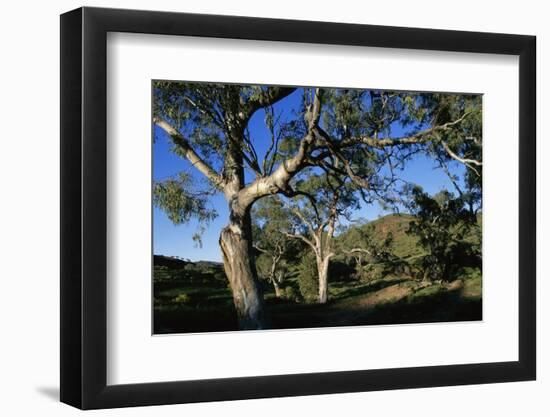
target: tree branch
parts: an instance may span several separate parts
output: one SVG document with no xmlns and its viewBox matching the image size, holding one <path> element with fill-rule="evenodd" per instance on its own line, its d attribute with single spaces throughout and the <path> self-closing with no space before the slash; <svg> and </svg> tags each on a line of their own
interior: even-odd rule
<svg viewBox="0 0 550 417">
<path fill-rule="evenodd" d="M 300 142 L 299 147 L 295 154 L 282 162 L 269 176 L 265 176 L 257 179 L 247 186 L 239 191 L 239 199 L 245 207 L 250 205 L 256 200 L 264 196 L 274 194 L 288 189 L 288 185 L 293 176 L 301 170 L 305 164 L 310 146 L 315 142 L 316 135 L 313 130 L 319 120 L 321 108 L 320 90 L 316 89 L 313 106 L 307 111 L 307 120 L 309 127 L 308 132 Z"/>
<path fill-rule="evenodd" d="M 244 109 L 240 112 L 239 116 L 242 121 L 248 121 L 257 110 L 264 107 L 270 106 L 274 104 L 296 91 L 296 88 L 280 87 L 269 87 L 267 91 L 263 91 L 256 99 L 249 100 Z"/>
<path fill-rule="evenodd" d="M 315 228 L 311 222 L 305 218 L 298 208 L 294 207 L 290 209 L 308 228 L 311 234 L 314 235 L 316 231 Z"/>
<path fill-rule="evenodd" d="M 286 236 L 291 238 L 298 239 L 302 240 L 303 241 L 311 247 L 316 253 L 317 249 L 315 245 L 312 241 L 308 239 L 304 236 L 299 234 L 295 234 L 286 232 L 283 231 L 282 233 Z"/>
<path fill-rule="evenodd" d="M 448 167 L 448 166 L 443 159 L 443 158 L 436 154 L 435 158 L 438 162 L 440 166 L 458 193 L 460 197 L 464 197 L 464 193 L 455 179 L 455 178 L 451 173 Z"/>
<path fill-rule="evenodd" d="M 352 255 L 358 253 L 371 255 L 372 253 L 369 251 L 365 249 L 361 248 L 353 248 L 350 250 L 343 250 L 343 254 L 344 253 L 348 255 Z"/>
<path fill-rule="evenodd" d="M 303 196 L 309 201 L 311 205 L 313 210 L 314 210 L 317 221 L 320 222 L 320 216 L 317 207 L 316 201 L 314 197 L 310 194 L 304 191 L 297 190 L 291 189 L 289 186 L 288 189 L 280 191 L 285 196 L 289 198 L 295 198 L 293 197 Z"/>
<path fill-rule="evenodd" d="M 459 157 L 457 154 L 452 151 L 446 142 L 442 140 L 441 143 L 446 152 L 454 159 L 466 165 L 472 164 L 478 166 L 482 166 L 482 162 L 476 160 L 464 158 Z"/>
<path fill-rule="evenodd" d="M 262 253 L 269 254 L 271 254 L 268 250 L 264 249 L 259 246 L 255 244 L 252 246 L 257 250 Z"/>
<path fill-rule="evenodd" d="M 224 181 L 221 175 L 219 174 L 212 168 L 194 151 L 189 142 L 181 133 L 166 121 L 156 116 L 153 119 L 153 123 L 161 128 L 171 137 L 173 142 L 182 149 L 185 156 L 190 162 L 195 167 L 213 183 L 217 187 L 221 187 L 224 185 Z"/>
<path fill-rule="evenodd" d="M 355 138 L 351 138 L 340 143 L 338 147 L 343 147 L 352 146 L 358 144 L 365 144 L 375 148 L 384 149 L 382 148 L 410 144 L 419 144 L 424 143 L 429 140 L 432 135 L 438 132 L 447 130 L 460 123 L 474 111 L 464 113 L 459 119 L 426 129 L 410 136 L 398 138 L 389 138 L 379 139 L 372 137 L 364 136 Z"/>
</svg>

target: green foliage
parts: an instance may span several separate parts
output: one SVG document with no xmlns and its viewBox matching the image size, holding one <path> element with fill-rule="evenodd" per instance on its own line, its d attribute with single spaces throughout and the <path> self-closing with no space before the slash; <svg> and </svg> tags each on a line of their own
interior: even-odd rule
<svg viewBox="0 0 550 417">
<path fill-rule="evenodd" d="M 473 269 L 463 277 L 465 279 L 464 283 L 464 287 L 462 292 L 462 296 L 466 299 L 472 300 L 481 301 L 482 295 L 482 278 L 480 269 Z"/>
<path fill-rule="evenodd" d="M 295 155 L 299 148 L 308 152 L 300 170 L 293 175 L 289 183 L 276 184 L 268 190 L 285 196 L 285 201 L 275 197 L 256 199 L 251 212 L 254 241 L 257 271 L 262 279 L 279 283 L 284 290 L 298 288 L 305 299 L 315 299 L 317 295 L 317 267 L 310 248 L 301 240 L 288 238 L 285 233 L 299 234 L 310 239 L 315 233 L 317 249 L 325 256 L 334 251 L 338 253 L 328 271 L 332 281 L 350 279 L 349 267 L 355 268 L 355 279 L 371 282 L 410 274 L 407 263 L 422 271 L 422 276 L 431 279 L 451 279 L 462 274 L 474 276 L 480 270 L 481 248 L 481 229 L 477 224 L 476 214 L 481 210 L 482 142 L 481 96 L 470 95 L 343 89 L 321 89 L 321 121 L 315 130 L 315 142 L 304 148 L 300 143 L 308 131 L 308 115 L 312 115 L 314 88 L 302 88 L 302 102 L 289 111 L 267 100 L 275 87 L 244 85 L 155 81 L 153 85 L 153 117 L 165 119 L 179 133 L 168 138 L 176 155 L 185 158 L 193 152 L 202 164 L 201 172 L 210 178 L 201 183 L 185 172 L 154 183 L 153 190 L 154 204 L 165 212 L 174 224 L 186 223 L 192 218 L 198 219 L 199 227 L 193 239 L 200 243 L 200 234 L 217 214 L 209 202 L 210 195 L 222 191 L 219 179 L 236 181 L 244 188 L 250 175 L 267 178 L 284 159 Z M 417 190 L 406 196 L 397 190 L 400 174 L 412 156 L 421 153 L 426 155 L 441 169 L 445 171 L 458 192 L 458 198 L 447 192 L 433 198 Z M 409 206 L 413 215 L 405 219 L 391 217 L 348 230 L 339 236 L 333 227 L 342 218 L 349 220 L 361 204 L 377 201 L 387 208 Z M 226 284 L 223 271 L 212 272 L 205 267 L 191 264 L 172 269 L 154 266 L 155 282 L 166 284 L 176 282 Z M 395 126 L 400 126 L 399 135 L 411 136 L 438 125 L 422 143 L 385 147 L 372 144 L 377 140 L 395 138 Z M 261 153 L 255 151 L 255 129 L 249 130 L 249 121 L 254 113 L 264 120 L 268 143 Z M 459 179 L 448 166 L 461 158 L 467 161 L 464 177 Z M 344 257 L 341 251 L 359 247 L 365 251 L 361 258 Z M 288 283 L 295 269 L 297 284 Z M 163 130 L 154 128 L 155 135 Z"/>
<path fill-rule="evenodd" d="M 394 219 L 399 219 L 399 216 L 387 216 L 383 224 L 381 221 L 375 221 L 362 226 L 349 228 L 346 232 L 339 240 L 338 244 L 342 251 L 347 254 L 346 259 L 355 269 L 354 278 L 363 281 L 377 280 L 406 273 L 406 261 L 396 254 L 395 248 L 396 244 L 394 237 L 393 230 L 399 231 L 400 224 L 396 227 L 391 228 L 390 225 L 395 226 Z"/>
<path fill-rule="evenodd" d="M 271 286 L 266 286 L 270 293 L 266 300 L 266 307 L 272 320 L 272 328 L 297 328 L 390 323 L 405 323 L 434 321 L 477 320 L 481 319 L 481 279 L 480 270 L 475 268 L 462 268 L 460 273 L 464 283 L 464 289 L 450 292 L 446 283 L 434 283 L 424 288 L 409 277 L 389 278 L 364 282 L 349 280 L 344 266 L 334 261 L 335 270 L 331 270 L 330 303 L 326 305 L 316 304 L 316 279 L 309 281 L 314 287 L 310 290 L 311 298 L 305 301 L 300 292 L 300 285 L 292 270 L 282 286 L 281 298 L 273 298 Z M 191 262 L 157 255 L 154 259 L 155 271 L 164 271 L 173 278 L 154 281 L 154 333 L 173 333 L 234 330 L 238 329 L 231 293 L 225 279 L 216 279 L 216 274 L 223 274 L 222 264 L 210 262 Z M 392 225 L 397 229 L 405 223 L 403 216 L 397 216 L 397 222 L 392 216 L 374 221 L 377 230 Z M 401 301 L 393 299 L 394 290 L 399 292 L 404 285 L 412 290 Z M 309 268 L 302 268 L 315 274 L 315 263 L 311 256 Z M 396 233 L 396 241 L 402 237 Z M 301 251 L 297 256 L 302 259 Z"/>
<path fill-rule="evenodd" d="M 289 267 L 296 261 L 295 257 L 299 253 L 300 245 L 296 240 L 288 237 L 284 233 L 290 231 L 291 227 L 288 210 L 277 196 L 272 196 L 261 200 L 257 203 L 252 215 L 254 220 L 253 228 L 254 244 L 257 250 L 256 262 L 256 266 L 260 278 L 271 282 L 275 281 L 280 285 L 289 273 Z"/>
<path fill-rule="evenodd" d="M 190 302 L 191 299 L 189 295 L 185 293 L 179 293 L 173 300 L 173 302 L 177 303 L 181 303 L 185 304 Z"/>
<path fill-rule="evenodd" d="M 311 252 L 307 252 L 302 258 L 297 268 L 297 280 L 299 285 L 299 289 L 302 296 L 307 302 L 313 302 L 318 298 L 319 288 L 317 266 L 315 257 Z"/>
<path fill-rule="evenodd" d="M 462 120 L 451 129 L 440 130 L 434 136 L 434 140 L 427 143 L 424 152 L 447 174 L 463 203 L 473 217 L 481 209 L 482 177 L 482 96 L 476 95 L 425 94 L 420 104 L 430 109 L 428 113 L 431 123 L 441 125 L 455 121 L 462 117 Z M 450 172 L 449 166 L 461 159 L 465 169 L 462 180 Z"/>
<path fill-rule="evenodd" d="M 221 263 L 205 261 L 192 262 L 166 256 L 154 255 L 154 267 L 153 272 L 154 282 L 163 285 L 170 282 L 191 285 L 209 284 L 226 286 L 227 280 Z"/>
<path fill-rule="evenodd" d="M 418 243 L 418 239 L 414 236 L 406 234 L 413 217 L 407 214 L 391 214 L 379 218 L 369 222 L 360 221 L 346 228 L 337 238 L 337 243 L 340 250 L 348 250 L 357 247 L 364 247 L 369 244 L 382 246 L 390 233 L 391 235 L 391 251 L 395 256 L 405 259 L 423 254 L 424 252 Z M 348 260 L 353 260 L 349 256 Z M 366 242 L 372 240 L 372 243 Z"/>
<path fill-rule="evenodd" d="M 244 163 L 249 163 L 256 169 L 265 163 L 273 168 L 273 158 L 277 156 L 277 147 L 273 147 L 265 156 L 265 161 L 251 161 L 257 156 L 247 130 L 248 126 L 237 116 L 253 101 L 260 102 L 270 96 L 273 87 L 257 85 L 244 85 L 213 83 L 198 83 L 174 81 L 153 81 L 153 115 L 169 121 L 187 139 L 194 150 L 208 163 L 222 172 L 226 167 L 225 161 L 230 148 L 247 156 Z M 266 115 L 266 124 L 277 137 L 277 141 L 286 141 L 295 136 L 295 141 L 302 137 L 303 118 L 287 122 L 272 114 L 272 118 Z M 183 155 L 185 148 L 174 146 L 173 151 L 179 155 Z"/>
<path fill-rule="evenodd" d="M 287 285 L 283 290 L 283 297 L 288 300 L 293 301 L 299 301 L 300 299 L 300 295 L 298 291 L 291 285 Z"/>
<path fill-rule="evenodd" d="M 419 187 L 414 187 L 411 191 L 412 200 L 410 206 L 415 218 L 410 224 L 408 233 L 412 234 L 418 237 L 420 245 L 426 250 L 426 255 L 418 259 L 416 265 L 420 270 L 421 278 L 431 280 L 443 280 L 450 281 L 456 277 L 462 267 L 469 266 L 481 267 L 481 249 L 480 242 L 473 242 L 466 240 L 471 229 L 478 227 L 476 218 L 465 208 L 464 201 L 461 197 L 455 198 L 452 193 L 445 191 L 439 193 L 432 197 L 427 194 Z"/>
<path fill-rule="evenodd" d="M 165 266 L 159 266 L 155 265 L 153 269 L 153 278 L 155 282 L 169 281 L 170 280 L 174 278 L 174 276 L 170 269 Z"/>
<path fill-rule="evenodd" d="M 166 179 L 162 181 L 156 181 L 153 185 L 153 203 L 165 212 L 170 220 L 175 224 L 180 224 L 188 222 L 192 218 L 197 219 L 200 225 L 198 233 L 193 236 L 193 239 L 200 244 L 200 234 L 212 219 L 218 216 L 215 209 L 210 207 L 208 198 L 210 194 L 204 191 L 200 192 L 195 192 L 191 191 L 194 182 L 189 174 L 181 173 L 174 177 Z"/>
<path fill-rule="evenodd" d="M 482 276 L 480 268 L 468 267 L 464 267 L 460 272 L 460 277 L 465 280 L 481 280 L 481 276 Z"/>
<path fill-rule="evenodd" d="M 411 302 L 418 301 L 424 299 L 433 297 L 443 293 L 445 289 L 442 285 L 438 284 L 434 284 L 416 291 L 409 296 L 408 297 L 408 301 Z"/>
</svg>

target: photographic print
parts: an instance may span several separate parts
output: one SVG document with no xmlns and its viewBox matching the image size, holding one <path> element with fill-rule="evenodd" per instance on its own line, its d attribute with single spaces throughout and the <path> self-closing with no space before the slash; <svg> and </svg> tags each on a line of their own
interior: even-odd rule
<svg viewBox="0 0 550 417">
<path fill-rule="evenodd" d="M 297 87 L 156 80 L 152 81 L 153 212 L 153 334 L 162 334 L 466 321 L 482 320 L 482 95 L 470 93 L 422 92 L 320 87 Z"/>
</svg>

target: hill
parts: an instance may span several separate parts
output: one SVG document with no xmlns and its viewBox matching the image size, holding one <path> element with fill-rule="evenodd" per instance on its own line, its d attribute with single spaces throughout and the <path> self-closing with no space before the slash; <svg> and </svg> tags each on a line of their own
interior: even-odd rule
<svg viewBox="0 0 550 417">
<path fill-rule="evenodd" d="M 185 260 L 180 258 L 161 255 L 154 255 L 153 263 L 154 277 L 154 282 L 174 281 L 199 282 L 220 281 L 225 283 L 225 276 L 222 263 L 211 261 L 198 261 L 194 262 L 189 260 Z"/>
<path fill-rule="evenodd" d="M 481 272 L 468 273 L 453 282 L 422 282 L 405 273 L 387 273 L 384 264 L 366 264 L 364 274 L 357 273 L 350 258 L 341 255 L 334 258 L 329 269 L 329 303 L 322 305 L 308 301 L 303 293 L 295 271 L 288 274 L 281 286 L 281 294 L 276 294 L 271 284 L 264 279 L 260 280 L 267 312 L 271 320 L 270 327 L 276 329 L 381 324 L 481 320 Z M 221 263 L 206 261 L 195 262 L 156 254 L 154 260 L 154 334 L 237 330 L 238 326 L 232 295 Z M 392 250 L 398 257 L 409 260 L 424 253 L 416 238 L 406 233 L 414 216 L 403 214 L 391 214 L 367 223 L 353 225 L 335 238 L 336 246 L 363 247 L 366 237 L 382 244 L 390 232 L 393 237 Z"/>
<path fill-rule="evenodd" d="M 390 214 L 372 221 L 358 225 L 350 227 L 336 239 L 339 244 L 349 247 L 360 244 L 365 234 L 372 230 L 372 237 L 375 242 L 379 244 L 383 242 L 391 232 L 393 238 L 393 244 L 392 248 L 395 255 L 406 259 L 420 255 L 424 252 L 418 244 L 418 239 L 405 233 L 409 227 L 410 222 L 415 218 L 408 214 Z"/>
<path fill-rule="evenodd" d="M 221 262 L 209 261 L 195 261 L 185 260 L 178 257 L 174 257 L 161 255 L 154 255 L 154 266 L 165 267 L 169 269 L 177 270 L 181 269 L 190 268 L 201 268 L 206 269 L 211 268 L 215 269 L 219 268 L 223 268 L 223 264 Z"/>
<path fill-rule="evenodd" d="M 390 232 L 393 237 L 393 250 L 396 255 L 403 258 L 408 258 L 417 256 L 423 253 L 422 249 L 418 244 L 417 238 L 406 233 L 410 223 L 414 217 L 407 214 L 390 214 L 369 222 L 358 225 L 351 226 L 343 233 L 336 238 L 337 244 L 359 244 L 361 232 L 365 233 L 369 229 L 373 228 L 373 238 L 378 243 L 382 243 Z M 220 262 L 206 261 L 192 261 L 170 256 L 158 255 L 154 255 L 154 267 L 159 270 L 182 271 L 190 272 L 195 271 L 214 274 L 223 273 L 223 266 Z"/>
<path fill-rule="evenodd" d="M 161 255 L 154 255 L 153 263 L 155 267 L 164 267 L 168 269 L 172 269 L 176 270 L 179 269 L 184 269 L 187 264 L 191 262 L 187 261 L 180 258 L 173 257 Z"/>
</svg>

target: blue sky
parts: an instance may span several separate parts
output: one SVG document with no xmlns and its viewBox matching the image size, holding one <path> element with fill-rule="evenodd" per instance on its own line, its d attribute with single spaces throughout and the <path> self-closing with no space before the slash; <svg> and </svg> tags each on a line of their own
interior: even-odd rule
<svg viewBox="0 0 550 417">
<path fill-rule="evenodd" d="M 218 243 L 220 231 L 226 224 L 228 217 L 227 205 L 223 196 L 220 194 L 210 197 L 210 204 L 215 208 L 219 215 L 210 224 L 202 236 L 202 247 L 198 246 L 192 239 L 192 235 L 198 230 L 198 223 L 194 220 L 182 225 L 174 225 L 160 208 L 154 207 L 153 220 L 153 237 L 154 253 L 170 256 L 177 256 L 195 261 L 202 260 L 221 261 L 221 255 Z M 182 171 L 190 173 L 197 182 L 203 181 L 202 176 L 185 160 L 171 153 L 171 145 L 168 137 L 161 129 L 155 127 L 155 142 L 153 148 L 153 180 L 158 181 Z M 430 194 L 446 189 L 452 190 L 452 185 L 446 175 L 440 169 L 436 169 L 433 161 L 424 156 L 415 156 L 407 165 L 401 176 L 404 180 L 421 185 Z M 261 159 L 269 143 L 269 133 L 265 126 L 263 111 L 259 111 L 250 119 L 249 128 L 251 136 Z M 276 112 L 282 111 L 284 116 L 290 117 L 292 108 L 296 108 L 300 102 L 301 92 L 297 91 L 279 102 L 275 107 Z M 370 205 L 364 205 L 354 213 L 354 217 L 371 220 L 388 213 L 376 203 Z M 451 169 L 453 173 L 461 174 L 464 168 L 456 164 L 452 164 Z M 398 136 L 405 133 L 397 126 L 392 132 L 392 136 Z M 253 179 L 252 174 L 247 174 L 247 180 Z"/>
</svg>

